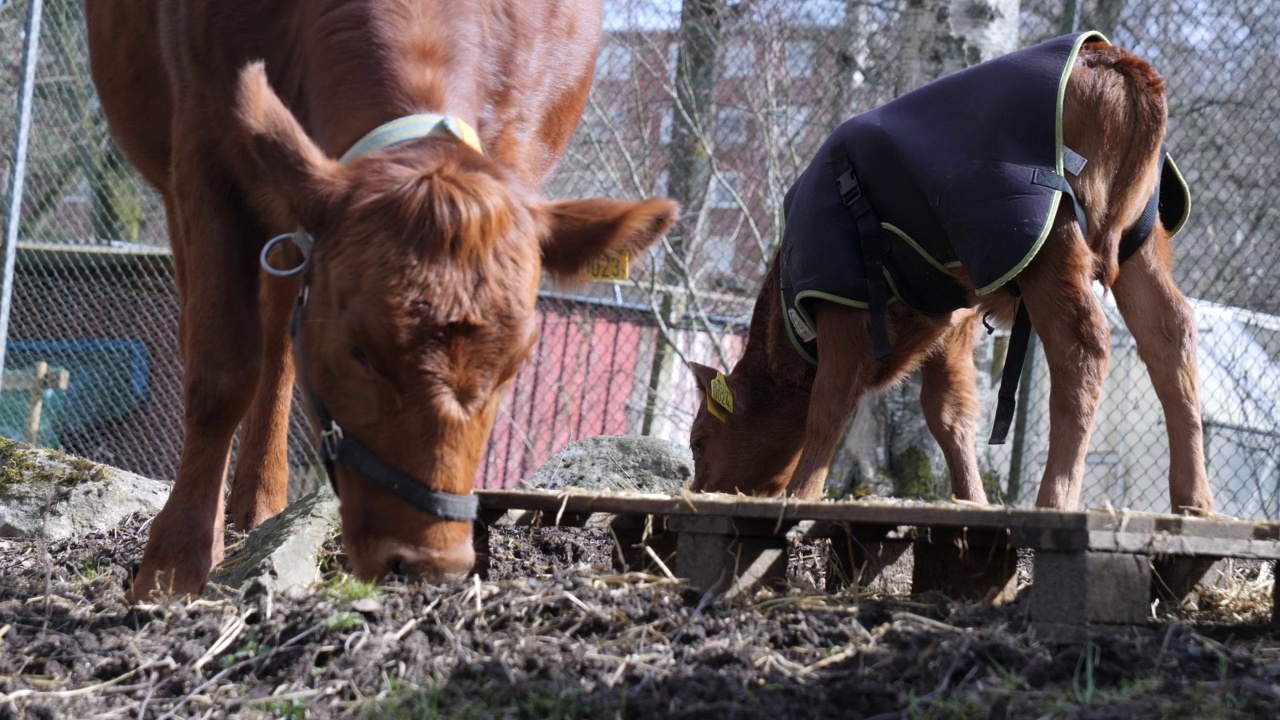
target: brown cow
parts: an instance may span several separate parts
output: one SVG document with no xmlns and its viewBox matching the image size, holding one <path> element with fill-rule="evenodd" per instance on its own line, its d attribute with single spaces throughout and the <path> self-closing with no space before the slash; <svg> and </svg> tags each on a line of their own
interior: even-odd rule
<svg viewBox="0 0 1280 720">
<path fill-rule="evenodd" d="M 568 277 L 608 250 L 642 251 L 670 226 L 679 208 L 668 199 L 545 201 L 536 193 L 569 142 L 586 102 L 603 22 L 600 1 L 283 0 L 251 4 L 200 0 L 87 0 L 92 72 L 113 133 L 128 156 L 164 199 L 181 301 L 180 344 L 184 360 L 185 440 L 173 493 L 153 524 L 132 596 L 137 599 L 198 592 L 223 553 L 223 486 L 233 434 L 246 421 L 229 503 L 232 520 L 241 529 L 253 528 L 285 507 L 286 431 L 295 361 L 321 427 L 341 505 L 344 544 L 356 574 L 371 579 L 393 573 L 431 578 L 454 577 L 471 569 L 472 482 L 501 397 L 535 341 L 535 299 L 542 269 Z M 306 267 L 301 276 L 269 279 L 258 267 L 266 239 L 299 228 L 298 247 L 315 238 L 310 258 L 284 243 L 262 260 L 276 267 Z M 411 134 L 375 138 L 337 161 L 368 133 L 408 116 Z"/>
<path fill-rule="evenodd" d="M 1156 185 L 1167 116 L 1162 79 L 1146 62 L 1105 42 L 1089 42 L 1063 71 L 1069 74 L 1062 114 L 1061 141 L 1089 160 L 1069 181 L 1087 217 L 1087 239 L 1067 198 L 1046 216 L 1051 222 L 1041 247 L 1015 277 L 1031 322 L 1043 342 L 1051 379 L 1049 452 L 1037 506 L 1073 510 L 1079 503 L 1086 452 L 1109 355 L 1109 327 L 1090 284 L 1097 279 L 1112 291 L 1150 373 L 1167 420 L 1171 454 L 1170 491 L 1174 511 L 1208 511 L 1213 507 L 1204 464 L 1195 353 L 1196 331 L 1193 313 L 1171 278 L 1170 234 L 1159 221 L 1134 255 L 1118 263 L 1119 239 L 1140 220 Z M 689 436 L 695 459 L 694 489 L 771 496 L 783 493 L 805 499 L 819 499 L 833 452 L 862 395 L 896 381 L 918 366 L 922 372 L 922 406 L 927 423 L 948 461 L 955 498 L 986 503 L 975 455 L 975 435 L 979 418 L 973 350 L 974 325 L 984 311 L 1009 324 L 1019 301 L 1011 292 L 977 293 L 966 268 L 937 266 L 954 274 L 972 307 L 929 315 L 897 303 L 888 306 L 887 322 L 891 351 L 882 361 L 873 357 L 868 310 L 828 301 L 815 301 L 813 324 L 820 353 L 814 366 L 799 353 L 783 314 L 784 293 L 778 258 L 774 259 L 756 304 L 743 357 L 726 377 L 703 365 L 692 365 L 704 397 Z M 835 174 L 826 177 L 842 213 Z M 948 108 L 947 113 L 959 112 L 963 103 Z M 873 171 L 863 190 L 877 180 Z M 986 166 L 970 163 L 975 174 Z M 788 232 L 796 224 L 788 212 Z"/>
</svg>

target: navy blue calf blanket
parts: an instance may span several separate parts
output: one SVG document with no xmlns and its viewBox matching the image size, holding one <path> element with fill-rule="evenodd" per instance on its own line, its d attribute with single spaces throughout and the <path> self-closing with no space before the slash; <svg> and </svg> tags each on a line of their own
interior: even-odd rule
<svg viewBox="0 0 1280 720">
<path fill-rule="evenodd" d="M 1074 205 L 1082 227 L 1085 217 L 1066 181 L 1066 172 L 1078 174 L 1087 161 L 1062 144 L 1062 108 L 1066 85 L 1083 43 L 1106 40 L 1100 33 L 1086 32 L 1056 38 L 953 73 L 841 124 L 824 143 L 786 195 L 784 205 L 785 226 L 778 258 L 785 321 L 795 349 L 815 364 L 818 348 L 810 302 L 824 300 L 872 310 L 872 340 L 879 360 L 890 352 L 884 325 L 884 306 L 895 301 L 929 314 L 947 313 L 971 305 L 970 291 L 953 278 L 952 269 L 964 268 L 979 296 L 1004 288 L 1016 292 L 1015 278 L 1030 263 L 1047 238 L 1063 195 Z M 1190 207 L 1189 190 L 1170 158 L 1162 153 L 1161 180 L 1140 222 L 1121 241 L 1121 261 L 1135 253 L 1154 227 L 1156 212 L 1172 234 L 1182 228 Z M 1016 383 L 1006 374 L 1003 383 L 1011 396 Z M 1029 318 L 1022 331 L 1029 336 Z"/>
</svg>

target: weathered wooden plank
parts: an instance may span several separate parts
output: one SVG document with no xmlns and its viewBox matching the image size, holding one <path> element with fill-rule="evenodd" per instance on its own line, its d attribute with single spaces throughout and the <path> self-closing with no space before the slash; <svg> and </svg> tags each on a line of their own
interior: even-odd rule
<svg viewBox="0 0 1280 720">
<path fill-rule="evenodd" d="M 854 501 L 846 502 L 806 502 L 709 494 L 688 495 L 680 497 L 622 493 L 567 493 L 477 490 L 482 506 L 489 508 L 539 510 L 552 513 L 654 514 L 675 517 L 722 517 L 763 520 L 793 524 L 808 520 L 824 522 L 885 527 L 902 526 L 1010 530 L 1013 543 L 1021 547 L 1055 549 L 1108 549 L 1125 552 L 1134 537 L 1164 536 L 1229 541 L 1225 546 L 1198 542 L 1187 545 L 1195 553 L 1216 554 L 1216 547 L 1252 547 L 1253 557 L 1273 557 L 1265 543 L 1280 543 L 1280 522 L 1198 518 L 1142 513 L 1071 512 L 982 506 Z M 812 536 L 822 536 L 830 527 L 814 530 Z M 1106 534 L 1114 535 L 1119 540 L 1107 540 Z"/>
<path fill-rule="evenodd" d="M 1280 559 L 1280 542 L 1248 539 L 1233 539 L 1156 534 L 1090 532 L 1087 549 L 1102 552 L 1136 553 L 1154 555 L 1222 557 L 1235 557 L 1249 559 Z"/>
<path fill-rule="evenodd" d="M 667 529 L 665 517 L 649 515 L 620 515 L 613 517 L 609 524 L 612 530 L 616 545 L 612 558 L 614 567 L 620 572 L 643 571 L 661 575 L 671 571 L 676 565 L 678 535 Z"/>
<path fill-rule="evenodd" d="M 1273 569 L 1273 577 L 1276 577 L 1273 588 L 1273 609 L 1271 626 L 1273 630 L 1280 631 L 1280 563 L 1279 561 Z"/>
<path fill-rule="evenodd" d="M 575 512 L 648 513 L 678 516 L 701 515 L 722 515 L 732 517 L 783 520 L 828 520 L 837 522 L 1003 528 L 1008 527 L 1087 528 L 1088 513 L 940 504 L 853 501 L 847 502 L 805 502 L 771 498 L 756 498 L 710 494 L 687 495 L 679 497 L 626 493 L 572 493 L 558 494 L 549 492 L 477 490 L 482 506 L 494 508 Z"/>
</svg>

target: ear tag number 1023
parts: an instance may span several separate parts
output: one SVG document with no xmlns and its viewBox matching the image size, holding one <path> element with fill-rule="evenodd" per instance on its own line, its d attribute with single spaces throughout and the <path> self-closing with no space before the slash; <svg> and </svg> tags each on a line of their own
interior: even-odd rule
<svg viewBox="0 0 1280 720">
<path fill-rule="evenodd" d="M 585 280 L 601 282 L 614 281 L 626 281 L 629 277 L 630 254 L 625 250 L 608 250 L 594 260 L 581 271 L 580 277 Z"/>
</svg>

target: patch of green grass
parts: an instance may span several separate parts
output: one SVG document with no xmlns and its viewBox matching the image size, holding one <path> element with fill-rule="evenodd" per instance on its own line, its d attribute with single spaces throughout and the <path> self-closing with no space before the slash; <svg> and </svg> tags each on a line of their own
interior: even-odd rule
<svg viewBox="0 0 1280 720">
<path fill-rule="evenodd" d="M 327 629 L 334 632 L 349 632 L 361 628 L 365 623 L 363 617 L 360 613 L 349 611 L 344 611 L 331 616 L 325 623 Z"/>
<path fill-rule="evenodd" d="M 305 701 L 296 698 L 288 700 L 272 702 L 263 709 L 267 717 L 280 718 L 287 720 L 305 720 L 308 716 L 307 712 L 308 707 Z"/>
<path fill-rule="evenodd" d="M 376 582 L 366 582 L 348 573 L 340 572 L 333 575 L 320 589 L 323 597 L 343 604 L 366 598 L 375 598 L 381 596 L 381 590 Z"/>
<path fill-rule="evenodd" d="M 1055 689 L 1033 690 L 1015 687 L 1023 683 L 1004 683 L 1005 687 L 971 694 L 962 692 L 928 699 L 912 700 L 907 709 L 907 716 L 913 719 L 938 718 L 961 720 L 994 716 L 1063 719 L 1080 717 L 1085 710 L 1111 717 L 1127 716 L 1135 719 L 1184 720 L 1223 720 L 1258 717 L 1260 711 L 1271 707 L 1272 699 L 1223 692 L 1221 688 L 1200 684 L 1172 691 L 1163 678 L 1157 675 L 1145 676 L 1124 680 L 1109 688 L 1094 688 L 1085 701 L 1082 689 L 1088 684 L 1061 686 Z"/>
<path fill-rule="evenodd" d="M 95 556 L 89 555 L 80 559 L 76 564 L 77 575 L 80 581 L 84 583 L 89 583 L 105 575 L 105 569 L 101 564 L 100 560 Z"/>
<path fill-rule="evenodd" d="M 257 626 L 250 626 L 243 631 L 237 640 L 234 651 L 222 655 L 217 661 L 220 668 L 224 669 L 231 666 L 240 661 L 256 656 L 261 653 L 270 651 L 271 647 L 261 645 L 261 632 Z"/>
<path fill-rule="evenodd" d="M 986 704 L 976 697 L 960 695 L 924 699 L 910 698 L 905 709 L 906 717 L 912 720 L 984 720 L 992 715 Z"/>
<path fill-rule="evenodd" d="M 445 690 L 432 681 L 424 685 L 392 686 L 386 699 L 370 705 L 358 716 L 364 720 L 484 720 L 498 717 L 511 720 L 570 720 L 598 718 L 611 720 L 626 715 L 622 710 L 601 707 L 591 702 L 579 685 L 551 686 L 541 684 L 524 684 L 516 694 L 505 695 L 485 687 Z"/>
</svg>

